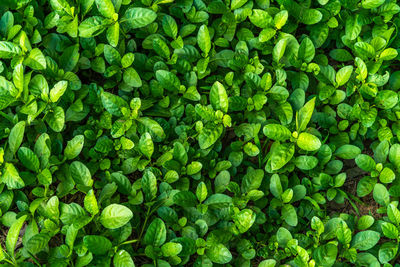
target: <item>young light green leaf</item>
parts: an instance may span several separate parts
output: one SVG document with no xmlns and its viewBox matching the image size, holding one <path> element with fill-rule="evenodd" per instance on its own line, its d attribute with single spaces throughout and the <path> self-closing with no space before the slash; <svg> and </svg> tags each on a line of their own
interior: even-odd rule
<svg viewBox="0 0 400 267">
<path fill-rule="evenodd" d="M 113 18 L 113 16 L 115 12 L 114 6 L 111 0 L 96 0 L 96 6 L 100 14 L 105 17 L 109 18 Z"/>
<path fill-rule="evenodd" d="M 226 113 L 228 110 L 228 105 L 229 105 L 227 92 L 226 92 L 225 88 L 220 82 L 216 81 L 211 88 L 210 93 L 210 102 L 215 110 L 221 110 Z"/>
<path fill-rule="evenodd" d="M 14 257 L 14 252 L 18 239 L 20 232 L 27 217 L 27 215 L 23 215 L 15 221 L 14 222 L 8 231 L 6 239 L 6 247 L 8 252 L 11 257 Z"/>
<path fill-rule="evenodd" d="M 11 130 L 8 139 L 9 149 L 13 155 L 14 155 L 20 146 L 23 140 L 25 129 L 25 125 L 26 125 L 25 121 L 21 121 L 14 125 L 14 126 Z"/>
<path fill-rule="evenodd" d="M 353 71 L 353 66 L 345 66 L 338 71 L 336 75 L 336 80 L 337 86 L 341 86 L 347 83 L 349 80 Z"/>
<path fill-rule="evenodd" d="M 78 135 L 74 137 L 74 138 L 67 142 L 67 145 L 64 151 L 64 154 L 66 158 L 70 160 L 75 158 L 79 155 L 82 150 L 84 143 L 84 136 L 82 135 Z"/>
<path fill-rule="evenodd" d="M 211 41 L 208 28 L 206 25 L 201 25 L 198 31 L 197 40 L 197 42 L 201 50 L 204 52 L 206 58 L 211 48 Z"/>
<path fill-rule="evenodd" d="M 53 88 L 50 91 L 50 100 L 53 102 L 57 102 L 60 98 L 65 92 L 67 88 L 68 84 L 68 82 L 64 80 L 55 84 Z"/>
<path fill-rule="evenodd" d="M 298 132 L 304 131 L 306 128 L 309 122 L 310 121 L 314 110 L 316 98 L 314 97 L 305 104 L 296 114 L 296 128 Z"/>
<path fill-rule="evenodd" d="M 304 132 L 302 134 L 301 132 L 297 140 L 297 145 L 302 149 L 308 151 L 313 151 L 318 150 L 321 146 L 321 142 L 318 137 L 315 136 L 311 134 Z"/>
<path fill-rule="evenodd" d="M 128 223 L 133 216 L 133 214 L 131 210 L 125 206 L 118 204 L 110 204 L 103 210 L 100 216 L 100 222 L 105 228 L 112 229 L 120 228 L 121 227 Z"/>
</svg>

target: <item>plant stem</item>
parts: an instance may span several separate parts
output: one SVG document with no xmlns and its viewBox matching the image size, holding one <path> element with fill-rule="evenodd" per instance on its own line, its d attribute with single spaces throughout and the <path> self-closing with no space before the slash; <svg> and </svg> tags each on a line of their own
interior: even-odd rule
<svg viewBox="0 0 400 267">
<path fill-rule="evenodd" d="M 136 249 L 140 243 L 142 236 L 144 232 L 144 230 L 147 224 L 148 219 L 150 215 L 151 206 L 150 208 L 149 206 L 146 214 L 146 217 L 143 225 L 139 236 L 137 240 Z"/>
</svg>

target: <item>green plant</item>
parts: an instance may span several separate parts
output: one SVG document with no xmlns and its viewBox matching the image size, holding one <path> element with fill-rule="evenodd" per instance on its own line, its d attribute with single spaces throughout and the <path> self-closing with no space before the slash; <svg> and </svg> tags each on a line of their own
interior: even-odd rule
<svg viewBox="0 0 400 267">
<path fill-rule="evenodd" d="M 0 266 L 257 266 L 262 267 L 285 266 L 399 266 L 400 214 L 398 203 L 400 196 L 400 161 L 399 48 L 400 5 L 393 0 L 46 0 L 6 0 L 0 4 Z"/>
</svg>

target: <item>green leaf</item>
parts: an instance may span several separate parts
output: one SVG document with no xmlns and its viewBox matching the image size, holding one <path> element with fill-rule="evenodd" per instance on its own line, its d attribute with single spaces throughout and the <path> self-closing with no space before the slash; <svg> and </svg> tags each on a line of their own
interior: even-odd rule
<svg viewBox="0 0 400 267">
<path fill-rule="evenodd" d="M 44 233 L 40 233 L 31 237 L 26 244 L 25 247 L 31 254 L 35 255 L 46 248 L 50 239 L 50 237 L 48 234 Z"/>
<path fill-rule="evenodd" d="M 60 64 L 64 70 L 64 71 L 68 72 L 73 71 L 78 62 L 80 55 L 79 50 L 79 46 L 77 43 L 66 48 L 63 52 L 59 60 Z"/>
<path fill-rule="evenodd" d="M 307 37 L 303 39 L 299 47 L 298 52 L 298 58 L 308 63 L 312 61 L 315 55 L 315 48 L 313 42 Z M 314 99 L 314 103 L 315 105 L 315 101 Z"/>
<path fill-rule="evenodd" d="M 12 83 L 8 81 L 2 76 L 0 76 L 0 110 L 2 110 L 9 106 L 10 105 L 16 100 L 15 97 L 17 96 L 18 92 L 18 91 Z"/>
<path fill-rule="evenodd" d="M 113 18 L 113 16 L 115 12 L 114 6 L 111 0 L 96 0 L 96 6 L 100 14 L 105 17 L 109 18 Z"/>
<path fill-rule="evenodd" d="M 219 264 L 225 264 L 229 263 L 232 259 L 232 255 L 228 249 L 222 244 L 218 243 L 220 244 L 214 244 L 208 248 L 206 250 L 206 254 L 209 259 L 213 262 Z"/>
<path fill-rule="evenodd" d="M 393 163 L 398 169 L 400 166 L 400 144 L 393 144 L 390 148 L 389 155 L 389 159 L 391 163 Z"/>
<path fill-rule="evenodd" d="M 392 224 L 388 222 L 384 222 L 381 224 L 381 228 L 384 235 L 385 236 L 388 238 L 393 239 L 397 239 L 399 236 L 399 232 L 395 225 Z"/>
<path fill-rule="evenodd" d="M 166 242 L 166 228 L 164 223 L 161 219 L 157 218 L 155 218 L 151 223 L 147 229 L 144 237 L 143 242 L 147 245 L 151 245 L 155 247 L 159 247 Z"/>
<path fill-rule="evenodd" d="M 389 204 L 387 207 L 387 213 L 390 220 L 391 221 L 395 224 L 398 225 L 400 225 L 400 212 L 397 208 L 397 207 L 392 204 Z"/>
<path fill-rule="evenodd" d="M 201 131 L 198 139 L 200 148 L 202 149 L 206 149 L 212 146 L 218 139 L 221 136 L 223 129 L 221 125 L 218 126 L 212 129 L 207 128 L 203 128 L 202 131 Z"/>
<path fill-rule="evenodd" d="M 88 168 L 82 163 L 78 161 L 74 161 L 70 166 L 70 172 L 71 176 L 77 184 L 79 184 L 91 187 L 93 183 L 93 179 L 91 178 L 91 174 Z"/>
<path fill-rule="evenodd" d="M 145 8 L 135 7 L 127 10 L 121 20 L 121 23 L 126 23 L 128 29 L 135 29 L 144 27 L 151 23 L 157 18 L 157 14 L 153 11 L 149 9 Z"/>
<path fill-rule="evenodd" d="M 113 263 L 115 267 L 135 267 L 134 261 L 132 259 L 129 253 L 126 251 L 122 249 L 123 250 L 120 250 L 115 254 L 113 259 Z"/>
<path fill-rule="evenodd" d="M 105 237 L 104 236 L 94 235 L 87 235 L 83 237 L 83 243 L 86 248 L 92 253 L 95 255 L 103 255 L 107 253 L 111 249 L 112 245 L 111 241 Z"/>
<path fill-rule="evenodd" d="M 331 266 L 338 260 L 336 260 L 338 252 L 338 247 L 333 244 L 327 244 L 323 245 L 316 248 L 313 253 L 313 257 L 315 261 L 318 266 Z"/>
<path fill-rule="evenodd" d="M 329 52 L 330 57 L 331 57 L 335 60 L 341 62 L 345 62 L 354 60 L 354 59 L 350 52 L 344 49 L 334 49 Z M 359 57 L 358 59 L 360 60 Z"/>
<path fill-rule="evenodd" d="M 27 58 L 25 58 L 24 63 L 27 66 L 33 69 L 34 70 L 42 70 L 46 69 L 46 59 L 41 50 L 37 48 L 35 48 L 31 50 Z"/>
<path fill-rule="evenodd" d="M 279 63 L 283 56 L 285 52 L 287 45 L 288 42 L 286 38 L 279 40 L 274 47 L 273 52 L 273 60 L 278 63 Z"/>
<path fill-rule="evenodd" d="M 12 154 L 15 154 L 16 152 L 19 148 L 23 140 L 25 129 L 25 121 L 21 121 L 14 125 L 14 126 L 11 130 L 8 139 L 9 149 Z"/>
<path fill-rule="evenodd" d="M 315 97 L 310 100 L 300 109 L 296 115 L 296 128 L 298 132 L 303 131 L 305 130 L 310 120 L 314 110 L 315 104 L 315 100 L 316 98 Z"/>
<path fill-rule="evenodd" d="M 175 142 L 174 144 L 173 157 L 177 160 L 184 166 L 187 164 L 188 160 L 188 156 L 185 148 L 183 144 L 179 142 Z"/>
<path fill-rule="evenodd" d="M 377 183 L 374 188 L 373 191 L 373 196 L 375 201 L 379 204 L 383 206 L 384 206 L 388 205 L 390 200 L 389 193 L 384 185 Z"/>
<path fill-rule="evenodd" d="M 203 26 L 200 26 L 197 37 L 197 42 L 201 50 L 204 52 L 206 58 L 211 48 L 211 42 L 208 27 L 205 25 L 201 25 Z"/>
<path fill-rule="evenodd" d="M 338 71 L 336 75 L 336 80 L 337 86 L 341 86 L 347 83 L 349 80 L 353 71 L 353 66 L 345 66 Z"/>
<path fill-rule="evenodd" d="M 358 249 L 356 250 L 363 251 L 368 250 L 374 247 L 378 242 L 380 238 L 380 234 L 377 232 L 371 230 L 368 230 L 357 233 L 354 237 L 351 244 L 353 248 Z"/>
<path fill-rule="evenodd" d="M 100 34 L 106 29 L 107 25 L 111 23 L 111 20 L 108 19 L 100 16 L 93 16 L 84 20 L 79 26 L 79 36 L 81 37 L 88 38 L 96 36 Z"/>
<path fill-rule="evenodd" d="M 153 142 L 150 134 L 146 132 L 141 137 L 138 145 L 140 152 L 148 158 L 150 159 L 154 151 L 154 144 Z"/>
<path fill-rule="evenodd" d="M 155 198 L 157 191 L 157 181 L 155 176 L 150 170 L 146 170 L 142 178 L 141 182 L 144 194 L 145 194 L 146 200 L 150 201 L 151 200 Z"/>
<path fill-rule="evenodd" d="M 13 56 L 18 56 L 21 52 L 21 51 L 20 47 L 15 44 L 11 42 L 5 41 L 0 41 L 0 58 L 3 59 L 7 59 L 15 57 Z"/>
<path fill-rule="evenodd" d="M 81 152 L 84 144 L 84 136 L 82 135 L 78 135 L 74 137 L 74 138 L 67 142 L 67 145 L 64 151 L 64 153 L 65 157 L 69 160 L 76 158 Z"/>
<path fill-rule="evenodd" d="M 301 132 L 297 140 L 297 145 L 302 149 L 308 151 L 313 151 L 318 150 L 321 146 L 321 141 L 315 136 L 311 134 L 304 132 L 302 134 Z"/>
<path fill-rule="evenodd" d="M 19 173 L 15 167 L 12 163 L 5 163 L 3 171 L 3 173 L 1 181 L 6 184 L 8 189 L 19 189 L 24 187 L 25 185 L 24 181 L 22 179 L 19 174 Z"/>
<path fill-rule="evenodd" d="M 133 214 L 131 210 L 125 206 L 118 204 L 110 204 L 103 210 L 100 216 L 100 222 L 105 228 L 112 229 L 120 228 L 121 227 L 128 223 L 129 221 L 133 216 Z"/>
<path fill-rule="evenodd" d="M 290 231 L 283 227 L 280 227 L 277 232 L 276 237 L 277 235 L 277 241 L 280 247 L 286 247 L 287 243 L 294 238 L 292 236 L 290 232 Z"/>
<path fill-rule="evenodd" d="M 182 250 L 182 246 L 180 243 L 168 242 L 169 243 L 165 243 L 161 248 L 161 250 L 164 256 L 166 257 L 175 256 L 179 254 Z"/>
<path fill-rule="evenodd" d="M 261 169 L 254 169 L 250 167 L 249 167 L 246 174 L 245 175 L 242 180 L 241 186 L 243 193 L 247 193 L 253 190 L 257 190 L 261 185 L 262 181 L 264 177 L 264 171 Z"/>
<path fill-rule="evenodd" d="M 270 162 L 271 160 L 271 169 L 274 170 L 278 170 L 280 169 L 284 166 L 291 160 L 293 156 L 295 151 L 295 147 L 293 143 L 286 143 L 278 145 L 276 148 L 275 147 L 271 155 Z"/>
<path fill-rule="evenodd" d="M 178 192 L 174 195 L 173 200 L 175 204 L 184 207 L 195 207 L 198 202 L 198 198 L 197 200 L 196 195 L 189 191 L 182 191 Z"/>
<path fill-rule="evenodd" d="M 357 15 L 353 16 L 349 16 L 347 17 L 345 27 L 345 31 L 346 37 L 350 39 L 351 40 L 355 40 L 359 35 L 361 33 L 362 25 L 359 21 L 359 16 Z"/>
<path fill-rule="evenodd" d="M 208 191 L 207 193 L 207 188 L 204 182 L 200 182 L 197 187 L 196 192 L 196 196 L 199 202 L 203 202 L 206 199 L 207 195 Z"/>
<path fill-rule="evenodd" d="M 369 44 L 365 42 L 358 42 L 354 44 L 354 49 L 358 57 L 365 59 L 371 58 L 375 56 L 375 49 Z"/>
<path fill-rule="evenodd" d="M 383 244 L 382 244 L 380 248 L 378 253 L 380 262 L 386 264 L 391 264 L 389 263 L 396 255 L 398 250 L 398 246 L 397 242 L 387 242 Z"/>
<path fill-rule="evenodd" d="M 294 160 L 295 166 L 302 170 L 310 170 L 314 168 L 318 165 L 318 160 L 316 157 L 312 156 L 300 155 L 302 156 L 299 156 Z"/>
<path fill-rule="evenodd" d="M 120 97 L 115 95 L 108 92 L 102 92 L 101 95 L 101 101 L 104 108 L 111 114 L 115 116 L 119 117 L 123 115 L 121 110 L 122 108 L 126 108 L 128 109 L 129 107 L 125 100 Z"/>
<path fill-rule="evenodd" d="M 362 0 L 361 2 L 361 6 L 366 9 L 369 9 L 376 8 L 382 5 L 385 1 L 386 0 Z"/>
<path fill-rule="evenodd" d="M 262 28 L 266 28 L 271 24 L 273 20 L 271 15 L 267 12 L 263 10 L 259 9 L 253 9 L 251 14 L 249 17 L 250 21 L 256 26 Z"/>
<path fill-rule="evenodd" d="M 89 0 L 85 1 L 81 1 L 80 3 L 81 11 L 82 16 L 86 15 L 86 14 L 91 8 L 94 2 L 94 0 Z"/>
<path fill-rule="evenodd" d="M 63 223 L 67 225 L 71 225 L 74 224 L 75 226 L 79 226 L 80 222 L 85 218 L 86 214 L 86 213 L 83 208 L 79 205 L 75 203 L 70 203 L 72 204 L 62 204 L 61 207 L 61 214 L 60 219 Z"/>
<path fill-rule="evenodd" d="M 375 164 L 376 166 L 374 159 L 369 156 L 364 154 L 360 154 L 356 156 L 355 161 L 358 167 L 365 171 L 369 172 L 375 169 Z"/>
<path fill-rule="evenodd" d="M 270 181 L 270 190 L 273 195 L 274 196 L 279 199 L 280 199 L 283 192 L 283 191 L 279 176 L 278 174 L 273 174 Z"/>
<path fill-rule="evenodd" d="M 364 216 L 360 217 L 357 223 L 357 228 L 360 230 L 365 230 L 372 226 L 374 222 L 375 221 L 373 217 L 369 215 L 362 215 Z"/>
<path fill-rule="evenodd" d="M 216 81 L 211 88 L 210 93 L 210 101 L 212 105 L 215 110 L 220 110 L 226 113 L 228 110 L 228 105 L 229 105 L 227 93 L 224 86 L 220 83 L 221 82 Z"/>
<path fill-rule="evenodd" d="M 142 81 L 139 75 L 134 68 L 130 67 L 126 69 L 123 75 L 123 79 L 126 84 L 133 87 L 141 87 L 142 85 Z"/>
<path fill-rule="evenodd" d="M 53 110 L 53 111 L 48 113 L 46 117 L 46 120 L 51 129 L 56 132 L 61 132 L 64 127 L 65 121 L 65 114 L 63 108 L 59 106 L 56 106 Z"/>
<path fill-rule="evenodd" d="M 316 9 L 304 9 L 299 18 L 298 17 L 299 21 L 305 24 L 310 25 L 318 23 L 320 20 L 321 22 L 322 16 L 323 16 L 321 12 Z"/>
<path fill-rule="evenodd" d="M 381 52 L 379 56 L 380 60 L 391 60 L 395 59 L 398 55 L 397 49 L 396 51 L 394 48 L 388 48 L 386 49 L 385 50 Z"/>
<path fill-rule="evenodd" d="M 162 26 L 165 33 L 168 36 L 175 39 L 178 33 L 178 29 L 177 24 L 175 20 L 172 16 L 168 15 L 164 15 L 163 19 L 162 20 Z"/>
<path fill-rule="evenodd" d="M 50 100 L 53 102 L 57 102 L 60 98 L 65 92 L 67 88 L 68 84 L 68 82 L 66 81 L 61 81 L 57 83 L 56 83 L 52 89 L 50 91 Z"/>
<path fill-rule="evenodd" d="M 23 215 L 15 221 L 14 222 L 8 231 L 6 239 L 6 247 L 8 252 L 11 257 L 14 257 L 14 252 L 20 233 L 22 227 L 27 217 L 27 215 Z"/>
<path fill-rule="evenodd" d="M 357 157 L 361 153 L 361 149 L 356 146 L 347 144 L 340 147 L 335 151 L 334 155 L 339 157 L 343 159 L 353 159 Z"/>
<path fill-rule="evenodd" d="M 274 20 L 275 27 L 278 29 L 281 29 L 286 23 L 288 19 L 289 14 L 287 10 L 283 10 L 281 11 L 275 15 Z"/>
<path fill-rule="evenodd" d="M 264 260 L 259 263 L 258 267 L 275 267 L 277 262 L 275 261 L 277 260 L 271 259 L 267 259 L 269 260 Z"/>
<path fill-rule="evenodd" d="M 379 91 L 375 99 L 375 102 L 378 108 L 385 109 L 385 110 L 393 108 L 398 102 L 398 98 L 399 100 L 397 93 L 394 92 L 390 90 L 383 90 Z"/>
<path fill-rule="evenodd" d="M 64 12 L 68 9 L 70 9 L 70 6 L 66 0 L 49 0 L 50 4 L 53 9 L 60 12 Z"/>
<path fill-rule="evenodd" d="M 164 70 L 159 70 L 157 71 L 156 72 L 156 78 L 160 83 L 163 88 L 167 90 L 172 92 L 177 91 L 179 91 L 180 87 L 180 82 L 177 76 L 174 74 L 168 71 Z"/>
<path fill-rule="evenodd" d="M 141 117 L 143 118 L 139 118 L 138 120 L 142 125 L 144 127 L 144 131 L 150 133 L 150 134 L 152 138 L 155 142 L 159 142 L 163 140 L 166 136 L 166 135 L 163 129 L 158 122 L 155 121 L 147 117 Z"/>
<path fill-rule="evenodd" d="M 227 195 L 217 193 L 210 196 L 207 199 L 204 203 L 204 204 L 209 206 L 209 208 L 213 208 L 218 209 L 225 207 L 226 207 L 232 204 L 232 198 Z"/>
<path fill-rule="evenodd" d="M 167 44 L 160 38 L 155 38 L 152 43 L 153 48 L 156 52 L 157 54 L 166 59 L 170 59 L 170 50 Z"/>
<path fill-rule="evenodd" d="M 298 219 L 297 214 L 295 209 L 292 205 L 288 204 L 285 204 L 282 209 L 282 217 L 288 225 L 295 227 L 298 223 Z"/>
<path fill-rule="evenodd" d="M 93 190 L 89 190 L 84 199 L 84 206 L 87 211 L 93 216 L 97 214 L 99 211 L 97 200 Z"/>
<path fill-rule="evenodd" d="M 116 47 L 118 45 L 120 29 L 120 26 L 118 22 L 115 22 L 115 23 L 108 27 L 106 34 L 107 39 L 109 43 L 112 47 Z"/>
<path fill-rule="evenodd" d="M 109 64 L 114 65 L 120 65 L 121 60 L 121 56 L 119 52 L 114 48 L 110 45 L 105 45 L 104 48 L 104 57 Z"/>
<path fill-rule="evenodd" d="M 132 190 L 132 186 L 128 178 L 124 175 L 118 172 L 115 172 L 111 174 L 111 177 L 112 181 L 116 183 L 118 187 L 118 191 L 122 194 L 128 195 L 130 194 Z"/>
<path fill-rule="evenodd" d="M 37 156 L 32 150 L 26 147 L 21 147 L 18 151 L 18 157 L 22 164 L 27 168 L 35 172 L 39 172 L 40 166 L 39 158 Z"/>
<path fill-rule="evenodd" d="M 250 229 L 250 228 L 254 223 L 256 219 L 256 215 L 252 210 L 248 209 L 244 209 L 235 215 L 233 220 L 240 233 L 244 233 Z"/>
<path fill-rule="evenodd" d="M 394 181 L 396 177 L 395 173 L 390 169 L 391 168 L 386 167 L 381 171 L 379 178 L 382 183 L 390 183 Z"/>
<path fill-rule="evenodd" d="M 233 10 L 237 9 L 241 7 L 245 4 L 246 4 L 248 0 L 232 0 L 231 3 L 231 10 Z"/>
<path fill-rule="evenodd" d="M 291 136 L 291 132 L 285 126 L 278 124 L 268 124 L 264 126 L 263 131 L 264 135 L 265 135 L 270 139 L 272 139 L 276 141 L 284 141 L 288 140 Z"/>
</svg>

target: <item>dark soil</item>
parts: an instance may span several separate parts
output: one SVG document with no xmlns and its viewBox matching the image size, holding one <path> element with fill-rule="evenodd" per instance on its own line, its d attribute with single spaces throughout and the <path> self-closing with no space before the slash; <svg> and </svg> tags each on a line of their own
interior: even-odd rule
<svg viewBox="0 0 400 267">
<path fill-rule="evenodd" d="M 346 213 L 356 215 L 358 216 L 369 215 L 373 216 L 375 218 L 381 218 L 382 214 L 377 213 L 377 209 L 380 207 L 378 203 L 376 203 L 371 194 L 361 198 L 357 197 L 357 184 L 362 178 L 368 174 L 368 173 L 357 167 L 354 160 L 344 160 L 344 170 L 347 174 L 347 178 L 345 183 L 341 189 L 345 191 L 348 195 L 357 209 L 357 211 L 350 202 L 347 198 L 343 204 L 339 204 L 332 202 L 332 205 L 329 205 L 330 211 L 334 213 Z"/>
</svg>

